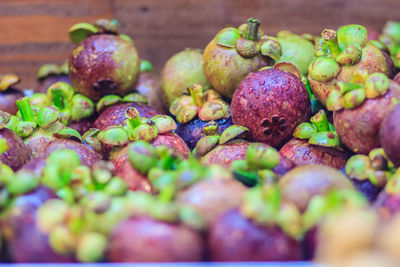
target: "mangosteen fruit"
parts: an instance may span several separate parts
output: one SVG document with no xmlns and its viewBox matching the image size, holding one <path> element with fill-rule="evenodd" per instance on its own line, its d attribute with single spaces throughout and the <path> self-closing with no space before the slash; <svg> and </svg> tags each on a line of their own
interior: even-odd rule
<svg viewBox="0 0 400 267">
<path fill-rule="evenodd" d="M 9 166 L 13 171 L 20 169 L 23 165 L 29 161 L 31 157 L 31 155 L 23 140 L 16 134 L 12 131 L 6 128 L 2 128 L 0 131 L 0 138 L 4 140 L 1 145 L 3 149 L 1 149 L 3 153 L 0 156 L 0 161 L 5 164 Z"/>
<path fill-rule="evenodd" d="M 400 133 L 400 129 L 398 124 L 400 113 L 400 105 L 397 104 L 384 118 L 381 124 L 380 129 L 380 143 L 384 149 L 385 153 L 390 160 L 396 167 L 400 167 L 400 146 L 398 142 L 400 142 L 400 136 L 397 135 Z"/>
<path fill-rule="evenodd" d="M 46 93 L 49 87 L 53 84 L 57 82 L 64 82 L 70 84 L 70 82 L 68 74 L 68 63 L 67 61 L 63 64 L 59 66 L 56 64 L 51 64 L 53 63 L 46 64 L 40 67 L 37 74 L 38 85 L 35 89 L 35 92 L 40 93 Z"/>
<path fill-rule="evenodd" d="M 8 74 L 4 75 L 0 75 L 0 111 L 6 112 L 10 114 L 14 115 L 17 113 L 18 109 L 15 103 L 17 99 L 18 99 L 24 96 L 24 94 L 19 90 L 14 87 L 14 85 L 18 83 L 20 81 L 19 77 L 13 74 Z"/>
<path fill-rule="evenodd" d="M 300 79 L 291 73 L 277 69 L 266 69 L 251 73 L 241 81 L 233 96 L 231 106 L 232 119 L 234 124 L 246 127 L 250 130 L 249 137 L 253 141 L 265 143 L 277 148 L 283 145 L 290 137 L 297 126 L 308 119 L 311 113 L 311 108 L 310 99 L 306 88 Z"/>
<path fill-rule="evenodd" d="M 210 88 L 211 86 L 206 77 L 203 71 L 203 67 L 202 63 L 203 59 L 203 52 L 199 49 L 185 49 L 170 58 L 165 65 L 161 73 L 161 89 L 164 105 L 167 109 L 176 98 L 180 97 L 187 87 L 196 84 L 200 84 L 205 90 Z"/>
<path fill-rule="evenodd" d="M 131 40 L 125 38 L 120 36 L 118 26 L 114 21 L 109 21 L 107 25 L 98 22 L 94 25 L 82 24 L 77 24 L 71 27 L 69 31 L 71 41 L 78 45 L 69 58 L 69 76 L 71 83 L 77 92 L 95 101 L 106 95 L 113 94 L 123 96 L 132 91 L 134 83 L 137 81 L 140 71 L 140 61 L 136 50 Z"/>
</svg>

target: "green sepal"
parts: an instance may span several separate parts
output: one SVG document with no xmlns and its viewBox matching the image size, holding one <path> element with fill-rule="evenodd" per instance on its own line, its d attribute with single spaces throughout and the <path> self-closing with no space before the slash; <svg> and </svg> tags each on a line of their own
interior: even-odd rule
<svg viewBox="0 0 400 267">
<path fill-rule="evenodd" d="M 249 129 L 243 126 L 237 125 L 233 125 L 231 126 L 230 126 L 223 131 L 219 139 L 219 144 L 224 144 L 228 142 L 233 139 L 238 138 L 242 138 L 246 137 L 249 132 Z"/>
<path fill-rule="evenodd" d="M 79 23 L 74 25 L 68 30 L 69 38 L 72 43 L 77 44 L 84 40 L 92 35 L 97 34 L 99 31 L 97 27 L 89 23 Z"/>
<path fill-rule="evenodd" d="M 59 138 L 74 139 L 79 141 L 82 142 L 83 142 L 83 140 L 79 132 L 76 130 L 72 128 L 67 127 L 65 128 L 60 130 L 52 134 L 56 137 Z"/>
</svg>

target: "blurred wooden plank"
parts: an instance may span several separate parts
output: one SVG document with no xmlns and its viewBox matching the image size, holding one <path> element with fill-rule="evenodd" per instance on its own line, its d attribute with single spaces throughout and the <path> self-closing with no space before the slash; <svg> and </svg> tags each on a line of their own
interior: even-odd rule
<svg viewBox="0 0 400 267">
<path fill-rule="evenodd" d="M 283 29 L 288 29 L 297 33 L 309 32 L 318 35 L 324 27 L 335 28 L 344 24 L 357 23 L 378 29 L 389 19 L 400 20 L 400 0 L 394 0 L 279 0 L 274 1 L 268 0 L 149 0 L 0 0 L 0 72 L 17 72 L 23 79 L 22 86 L 31 87 L 35 84 L 36 70 L 44 63 L 49 62 L 62 63 L 74 47 L 68 42 L 67 29 L 75 23 L 83 21 L 92 22 L 101 17 L 109 18 L 114 17 L 120 21 L 121 31 L 132 36 L 141 58 L 149 59 L 154 63 L 156 71 L 160 71 L 165 61 L 175 53 L 187 47 L 203 48 L 221 28 L 231 25 L 236 27 L 252 16 L 261 19 L 263 30 L 268 34 L 272 35 Z"/>
</svg>

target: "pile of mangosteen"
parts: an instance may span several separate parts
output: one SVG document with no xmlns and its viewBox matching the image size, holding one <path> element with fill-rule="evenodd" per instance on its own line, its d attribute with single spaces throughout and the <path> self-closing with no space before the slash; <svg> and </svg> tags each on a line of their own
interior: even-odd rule
<svg viewBox="0 0 400 267">
<path fill-rule="evenodd" d="M 31 93 L 18 87 L 19 77 L 14 74 L 2 74 L 0 80 L 0 262 L 30 263 L 37 262 L 186 262 L 209 261 L 297 261 L 312 260 L 337 264 L 352 263 L 378 263 L 383 266 L 399 260 L 400 206 L 400 86 L 400 22 L 389 21 L 379 34 L 360 25 L 345 25 L 336 30 L 325 28 L 319 36 L 282 31 L 275 35 L 268 35 L 268 29 L 262 29 L 259 20 L 251 18 L 241 26 L 224 28 L 202 49 L 188 48 L 172 56 L 166 63 L 160 75 L 154 74 L 152 63 L 139 57 L 132 38 L 120 32 L 118 21 L 101 19 L 93 23 L 78 23 L 69 29 L 69 38 L 76 45 L 64 65 L 46 64 L 38 70 L 38 84 Z"/>
</svg>

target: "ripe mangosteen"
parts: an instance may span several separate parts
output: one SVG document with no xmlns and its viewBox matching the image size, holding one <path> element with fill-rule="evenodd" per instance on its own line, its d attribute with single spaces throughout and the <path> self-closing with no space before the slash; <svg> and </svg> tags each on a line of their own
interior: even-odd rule
<svg viewBox="0 0 400 267">
<path fill-rule="evenodd" d="M 219 132 L 223 131 L 233 123 L 230 116 L 229 104 L 225 102 L 217 92 L 213 90 L 204 91 L 202 86 L 199 84 L 188 86 L 189 95 L 183 95 L 173 101 L 170 107 L 171 114 L 175 116 L 179 124 L 177 126 L 176 132 L 188 145 L 190 149 L 193 149 L 201 138 L 205 136 L 203 129 L 209 121 L 210 122 L 217 124 Z"/>
<path fill-rule="evenodd" d="M 239 85 L 233 96 L 231 106 L 232 119 L 235 124 L 247 127 L 250 131 L 249 138 L 254 141 L 268 144 L 274 147 L 279 147 L 283 145 L 292 134 L 297 125 L 303 122 L 309 118 L 311 111 L 310 99 L 306 88 L 300 79 L 291 73 L 277 69 L 266 69 L 249 74 Z"/>
<path fill-rule="evenodd" d="M 319 164 L 327 165 L 339 169 L 345 166 L 347 160 L 350 156 L 350 153 L 341 147 L 341 143 L 332 124 L 328 122 L 328 120 L 324 110 L 321 110 L 309 120 L 312 123 L 304 122 L 297 126 L 293 134 L 294 138 L 289 141 L 280 149 L 280 153 L 293 161 L 297 166 Z"/>
<path fill-rule="evenodd" d="M 380 142 L 388 158 L 393 162 L 396 167 L 400 167 L 400 144 L 397 142 L 400 142 L 400 137 L 398 134 L 400 131 L 399 125 L 400 123 L 400 105 L 397 104 L 385 117 L 381 124 L 380 129 Z"/>
<path fill-rule="evenodd" d="M 113 94 L 124 96 L 132 90 L 134 84 L 138 79 L 140 71 L 140 61 L 136 50 L 131 39 L 125 35 L 121 38 L 119 34 L 118 24 L 114 21 L 98 20 L 95 25 L 84 23 L 80 23 L 75 25 L 70 28 L 69 33 L 71 41 L 77 45 L 69 58 L 69 76 L 71 83 L 78 93 L 86 96 L 95 101 L 106 95 Z"/>
<path fill-rule="evenodd" d="M 2 149 L 0 149 L 4 152 L 0 155 L 0 161 L 5 164 L 9 166 L 14 172 L 19 169 L 26 163 L 31 159 L 31 155 L 28 149 L 21 138 L 16 134 L 12 131 L 6 128 L 2 128 L 0 131 L 0 137 L 5 141 L 2 144 Z"/>
<path fill-rule="evenodd" d="M 196 49 L 186 49 L 176 54 L 169 59 L 163 69 L 161 75 L 161 89 L 164 105 L 168 109 L 172 102 L 183 94 L 188 86 L 195 84 L 200 84 L 206 90 L 210 88 L 211 86 L 204 74 L 202 62 L 203 60 L 203 54 L 202 50 Z"/>
<path fill-rule="evenodd" d="M 153 71 L 153 66 L 149 61 L 145 60 L 141 60 L 140 69 L 140 74 L 137 82 L 135 85 L 135 90 L 137 91 L 148 100 L 148 105 L 153 108 L 158 112 L 162 114 L 167 114 L 167 110 L 164 105 L 162 98 L 161 87 L 161 82 L 159 78 Z"/>
<path fill-rule="evenodd" d="M 323 165 L 307 165 L 294 168 L 279 179 L 278 185 L 282 192 L 282 196 L 284 199 L 293 203 L 298 207 L 300 211 L 304 211 L 312 197 L 318 195 L 322 195 L 333 189 L 354 189 L 354 187 L 347 177 L 345 176 L 339 171 L 331 167 Z"/>
<path fill-rule="evenodd" d="M 400 192 L 399 188 L 400 182 L 399 169 L 397 169 L 393 176 L 389 180 L 384 188 L 379 194 L 374 204 L 374 206 L 380 216 L 383 220 L 387 220 L 393 217 L 393 215 L 397 213 L 400 209 Z"/>
<path fill-rule="evenodd" d="M 347 25 L 342 27 L 337 32 L 326 28 L 321 35 L 322 37 L 316 46 L 316 57 L 309 66 L 309 73 L 308 77 L 311 88 L 316 97 L 324 106 L 328 105 L 327 102 L 330 92 L 335 89 L 336 82 L 350 82 L 353 72 L 362 72 L 366 74 L 372 74 L 378 72 L 389 76 L 389 67 L 385 57 L 381 50 L 373 44 L 367 41 L 367 31 L 362 25 Z"/>
<path fill-rule="evenodd" d="M 382 73 L 377 73 L 370 75 L 363 73 L 353 73 L 354 82 L 341 83 L 337 83 L 338 90 L 333 90 L 329 95 L 327 104 L 328 110 L 334 110 L 333 121 L 338 136 L 345 146 L 354 152 L 363 154 L 367 154 L 374 148 L 380 147 L 380 141 L 379 134 L 381 122 L 389 112 L 400 97 L 400 85 L 394 81 L 390 80 Z"/>
<path fill-rule="evenodd" d="M 300 243 L 293 237 L 297 234 L 295 229 L 300 225 L 301 217 L 297 210 L 293 205 L 287 204 L 277 201 L 276 194 L 279 194 L 274 187 L 267 187 L 265 188 L 257 187 L 246 192 L 244 200 L 240 208 L 226 212 L 213 223 L 208 233 L 208 244 L 210 260 L 215 261 L 293 261 L 301 259 L 301 248 Z M 285 222 L 277 218 L 281 216 L 291 219 L 291 223 Z"/>
<path fill-rule="evenodd" d="M 40 67 L 37 74 L 38 85 L 35 89 L 35 92 L 40 93 L 46 93 L 49 87 L 53 84 L 59 82 L 64 82 L 70 84 L 70 82 L 68 74 L 68 62 L 66 61 L 65 63 L 60 66 L 59 66 L 55 64 L 46 64 Z"/>
<path fill-rule="evenodd" d="M 10 114 L 14 115 L 17 113 L 18 109 L 15 103 L 17 99 L 18 99 L 24 96 L 24 94 L 13 86 L 18 83 L 20 81 L 18 76 L 17 76 L 13 74 L 7 74 L 5 75 L 0 75 L 0 111 L 6 112 Z"/>
</svg>

